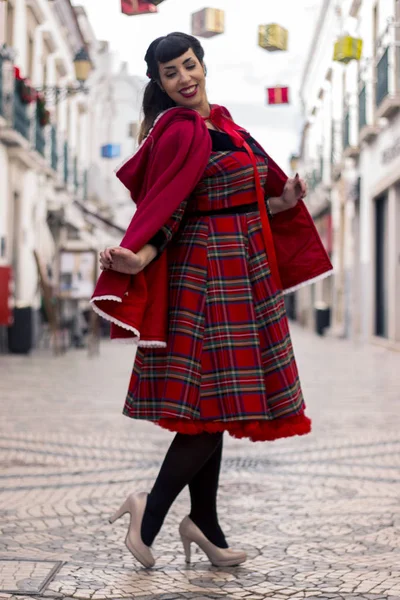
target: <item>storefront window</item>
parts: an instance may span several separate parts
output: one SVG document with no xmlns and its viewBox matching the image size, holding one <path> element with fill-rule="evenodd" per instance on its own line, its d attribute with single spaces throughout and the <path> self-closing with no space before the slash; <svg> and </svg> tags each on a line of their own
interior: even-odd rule
<svg viewBox="0 0 400 600">
<path fill-rule="evenodd" d="M 375 204 L 375 243 L 376 247 L 375 258 L 375 335 L 386 338 L 388 338 L 388 196 L 385 194 L 376 199 Z"/>
</svg>

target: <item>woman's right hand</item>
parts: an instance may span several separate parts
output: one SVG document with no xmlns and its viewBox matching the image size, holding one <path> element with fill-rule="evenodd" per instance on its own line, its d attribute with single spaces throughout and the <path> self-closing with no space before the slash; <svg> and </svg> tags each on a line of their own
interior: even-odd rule
<svg viewBox="0 0 400 600">
<path fill-rule="evenodd" d="M 106 249 L 100 253 L 100 270 L 112 270 L 121 273 L 133 275 L 138 273 L 144 268 L 142 257 L 125 248 L 119 247 L 112 247 Z"/>
</svg>

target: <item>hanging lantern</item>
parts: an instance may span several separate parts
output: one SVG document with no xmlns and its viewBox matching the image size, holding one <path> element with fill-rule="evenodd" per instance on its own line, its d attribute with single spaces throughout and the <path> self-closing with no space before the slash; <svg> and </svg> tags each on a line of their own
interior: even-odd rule
<svg viewBox="0 0 400 600">
<path fill-rule="evenodd" d="M 289 104 L 289 87 L 277 87 L 267 88 L 267 104 L 270 105 L 285 104 Z"/>
<path fill-rule="evenodd" d="M 75 74 L 77 81 L 84 82 L 88 79 L 90 72 L 92 69 L 92 65 L 89 54 L 85 48 L 81 48 L 75 56 L 74 61 Z"/>
<path fill-rule="evenodd" d="M 158 13 L 158 8 L 154 3 L 148 2 L 144 2 L 141 0 L 121 0 L 121 12 L 126 15 L 131 16 L 143 14 L 154 13 Z"/>
<path fill-rule="evenodd" d="M 192 14 L 192 35 L 199 37 L 209 38 L 224 33 L 224 10 L 209 8 L 205 8 Z"/>
<path fill-rule="evenodd" d="M 352 60 L 360 60 L 362 52 L 363 40 L 359 38 L 355 38 L 348 35 L 340 38 L 335 42 L 333 60 L 347 64 Z"/>
<path fill-rule="evenodd" d="M 259 25 L 258 30 L 258 44 L 260 47 L 269 51 L 286 51 L 288 47 L 288 30 L 277 24 L 273 24 Z"/>
</svg>

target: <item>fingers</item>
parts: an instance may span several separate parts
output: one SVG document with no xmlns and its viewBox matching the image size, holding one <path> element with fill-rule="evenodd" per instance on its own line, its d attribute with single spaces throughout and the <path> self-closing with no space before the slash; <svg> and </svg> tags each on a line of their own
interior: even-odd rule
<svg viewBox="0 0 400 600">
<path fill-rule="evenodd" d="M 307 184 L 304 180 L 300 179 L 300 183 L 301 187 L 302 197 L 306 196 L 307 194 Z"/>
<path fill-rule="evenodd" d="M 111 248 L 106 248 L 103 253 L 105 258 L 108 262 L 112 262 L 112 251 L 115 249 Z"/>
<path fill-rule="evenodd" d="M 101 259 L 100 260 L 100 268 L 101 270 L 105 270 L 112 269 L 112 264 L 108 262 Z"/>
<path fill-rule="evenodd" d="M 100 266 L 101 270 L 105 270 L 114 268 L 113 267 L 112 248 L 108 248 L 101 252 L 100 253 Z"/>
<path fill-rule="evenodd" d="M 306 180 L 301 179 L 298 173 L 297 172 L 293 180 L 295 185 L 295 189 L 299 192 L 300 198 L 304 198 L 306 196 L 307 192 L 307 185 L 305 181 Z"/>
</svg>

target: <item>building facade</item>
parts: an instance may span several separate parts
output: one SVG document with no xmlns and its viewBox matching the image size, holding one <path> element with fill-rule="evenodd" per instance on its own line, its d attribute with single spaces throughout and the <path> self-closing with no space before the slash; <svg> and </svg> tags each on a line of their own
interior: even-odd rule
<svg viewBox="0 0 400 600">
<path fill-rule="evenodd" d="M 56 293 L 61 289 L 63 262 L 76 264 L 80 252 L 93 253 L 97 257 L 98 251 L 106 246 L 118 244 L 123 230 L 135 210 L 133 203 L 113 173 L 114 167 L 133 152 L 136 146 L 136 131 L 144 81 L 128 74 L 125 64 L 121 66 L 109 51 L 107 43 L 96 40 L 84 9 L 72 6 L 70 0 L 8 0 L 0 4 L 0 269 L 10 267 L 14 276 L 12 296 L 14 321 L 13 329 L 31 331 L 30 342 L 25 344 L 25 351 L 39 344 L 43 314 L 43 292 L 40 281 L 38 262 Z M 84 49 L 91 62 L 91 72 L 86 82 L 78 82 L 77 61 Z M 82 303 L 76 299 L 62 299 L 63 318 L 71 320 Z M 104 151 L 104 146 L 119 147 L 118 156 L 109 157 Z M 63 285 L 67 286 L 72 273 L 64 274 Z"/>
<path fill-rule="evenodd" d="M 147 82 L 144 78 L 130 74 L 126 63 L 120 61 L 117 55 L 110 50 L 108 42 L 100 42 L 96 54 L 96 67 L 91 81 L 90 100 L 90 166 L 88 174 L 88 202 L 92 209 L 115 223 L 124 230 L 127 226 L 136 208 L 128 192 L 114 175 L 119 165 L 133 154 L 136 148 L 139 129 L 140 113 L 144 88 Z"/>
<path fill-rule="evenodd" d="M 308 205 L 332 260 L 335 272 L 333 277 L 297 294 L 296 301 L 297 318 L 306 325 L 314 327 L 315 307 L 322 303 L 331 309 L 330 334 L 382 343 L 387 346 L 400 347 L 399 308 L 400 264 L 399 260 L 400 216 L 399 185 L 400 171 L 399 134 L 400 114 L 400 0 L 324 0 L 303 76 L 301 90 L 304 112 L 304 126 L 301 143 L 299 169 L 306 174 L 309 185 Z M 343 62 L 333 59 L 334 43 L 343 36 L 363 41 L 362 57 Z"/>
</svg>

